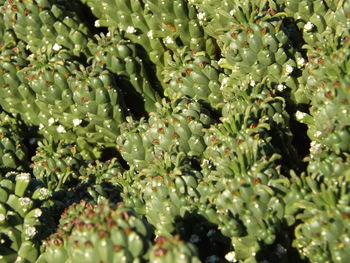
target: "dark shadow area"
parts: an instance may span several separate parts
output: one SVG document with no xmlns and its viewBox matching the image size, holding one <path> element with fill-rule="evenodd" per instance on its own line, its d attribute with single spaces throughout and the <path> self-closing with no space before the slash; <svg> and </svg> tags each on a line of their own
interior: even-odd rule
<svg viewBox="0 0 350 263">
<path fill-rule="evenodd" d="M 131 114 L 138 119 L 142 117 L 144 117 L 148 116 L 147 112 L 145 111 L 145 107 L 144 105 L 145 103 L 141 95 L 135 91 L 135 89 L 128 79 L 127 78 L 127 77 L 114 74 L 115 75 L 117 84 L 121 91 L 123 95 L 124 102 L 127 109 L 130 109 Z"/>
<path fill-rule="evenodd" d="M 85 23 L 88 27 L 93 35 L 96 34 L 100 34 L 101 32 L 106 33 L 109 31 L 106 27 L 95 27 L 95 22 L 98 18 L 95 17 L 91 10 L 89 6 L 77 0 L 72 0 L 74 1 L 69 1 L 70 8 L 75 11 L 80 19 L 85 22 Z"/>
<path fill-rule="evenodd" d="M 307 163 L 302 161 L 305 157 L 309 155 L 310 151 L 310 145 L 311 141 L 307 134 L 308 129 L 306 124 L 301 123 L 295 119 L 295 112 L 298 110 L 302 112 L 310 113 L 309 112 L 309 105 L 304 104 L 300 104 L 297 109 L 295 109 L 292 111 L 289 109 L 287 104 L 287 110 L 290 115 L 290 128 L 293 135 L 292 143 L 297 151 L 298 155 L 298 159 L 301 160 L 299 164 L 299 169 L 295 170 L 298 172 L 302 172 L 305 171 L 307 167 Z"/>
<path fill-rule="evenodd" d="M 130 167 L 129 166 L 125 160 L 123 158 L 120 153 L 117 149 L 116 147 L 107 147 L 102 150 L 101 158 L 99 160 L 103 162 L 105 162 L 113 158 L 113 157 L 117 158 L 117 159 L 119 163 L 125 170 L 129 170 Z"/>
<path fill-rule="evenodd" d="M 292 18 L 288 17 L 283 19 L 283 25 L 282 29 L 284 33 L 288 36 L 289 39 L 292 43 L 294 48 L 299 49 L 297 50 L 302 51 L 302 53 L 306 54 L 306 50 L 302 50 L 301 48 L 305 43 L 302 37 L 302 34 L 296 24 L 297 22 Z"/>
<path fill-rule="evenodd" d="M 57 220 L 57 225 L 63 211 L 67 208 L 74 203 L 78 203 L 82 200 L 88 201 L 92 203 L 97 203 L 99 196 L 109 200 L 112 203 L 116 203 L 121 201 L 120 193 L 121 189 L 117 186 L 115 186 L 109 183 L 103 183 L 98 185 L 87 183 L 83 184 L 79 184 L 66 190 L 62 190 L 54 192 L 52 198 L 54 214 L 55 219 Z"/>
<path fill-rule="evenodd" d="M 302 259 L 298 251 L 292 246 L 292 242 L 294 238 L 294 227 L 287 227 L 278 233 L 275 241 L 272 245 L 266 246 L 258 253 L 256 257 L 259 262 L 266 261 L 270 263 L 308 263 L 308 260 Z"/>
<path fill-rule="evenodd" d="M 0 112 L 2 111 L 4 112 L 18 121 L 18 131 L 17 129 L 18 135 L 21 139 L 21 144 L 22 142 L 26 151 L 26 160 L 22 161 L 21 165 L 24 171 L 30 171 L 30 167 L 29 166 L 31 162 L 31 159 L 36 153 L 38 139 L 39 141 L 42 137 L 38 132 L 38 126 L 30 125 L 26 124 L 23 120 L 19 114 L 14 115 L 0 108 Z M 15 169 L 3 169 L 1 170 L 7 172 Z M 20 162 L 19 160 L 16 161 Z"/>
<path fill-rule="evenodd" d="M 137 44 L 136 43 L 137 51 L 137 56 L 138 56 L 142 59 L 145 71 L 148 78 L 147 78 L 150 82 L 151 86 L 159 95 L 162 99 L 164 97 L 163 88 L 161 82 L 162 81 L 158 79 L 157 74 L 157 66 L 153 63 L 151 61 L 149 57 L 148 53 L 141 45 Z"/>
<path fill-rule="evenodd" d="M 176 217 L 175 222 L 177 232 L 173 234 L 179 234 L 181 239 L 182 240 L 193 243 L 197 248 L 199 253 L 199 257 L 202 262 L 208 262 L 209 258 L 214 256 L 219 261 L 214 261 L 218 263 L 220 262 L 224 263 L 229 262 L 225 259 L 225 255 L 232 250 L 231 243 L 230 239 L 222 235 L 217 225 L 215 225 L 206 220 L 204 217 L 196 213 L 190 213 L 192 214 L 187 214 L 183 217 Z"/>
</svg>

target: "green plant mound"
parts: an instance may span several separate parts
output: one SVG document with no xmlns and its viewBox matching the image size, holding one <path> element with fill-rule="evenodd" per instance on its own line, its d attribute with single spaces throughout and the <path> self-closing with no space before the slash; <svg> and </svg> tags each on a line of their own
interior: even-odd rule
<svg viewBox="0 0 350 263">
<path fill-rule="evenodd" d="M 30 263 L 67 262 L 124 262 L 141 263 L 145 262 L 264 263 L 341 263 L 350 261 L 349 203 L 350 127 L 350 0 L 10 0 L 0 0 L 0 262 Z"/>
<path fill-rule="evenodd" d="M 73 205 L 65 211 L 60 220 L 60 224 L 57 233 L 53 234 L 45 243 L 45 251 L 40 257 L 39 262 L 102 262 L 142 262 L 145 253 L 149 246 L 150 230 L 148 225 L 142 220 L 138 218 L 133 214 L 132 209 L 127 208 L 122 204 L 118 204 L 116 208 L 111 208 L 112 204 L 105 202 L 98 205 L 94 205 L 83 201 Z"/>
</svg>

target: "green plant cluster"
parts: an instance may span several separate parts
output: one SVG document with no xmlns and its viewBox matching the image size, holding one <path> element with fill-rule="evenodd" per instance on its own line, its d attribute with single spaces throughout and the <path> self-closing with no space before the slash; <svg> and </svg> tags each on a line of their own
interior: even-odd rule
<svg viewBox="0 0 350 263">
<path fill-rule="evenodd" d="M 350 263 L 350 0 L 23 0 L 0 0 L 0 262 L 9 263 L 183 263 L 226 263 L 230 262 L 251 263 Z"/>
</svg>

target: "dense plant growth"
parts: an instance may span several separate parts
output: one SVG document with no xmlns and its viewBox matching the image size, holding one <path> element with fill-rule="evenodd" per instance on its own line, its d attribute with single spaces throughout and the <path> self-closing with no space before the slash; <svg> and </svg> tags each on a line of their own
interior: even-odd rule
<svg viewBox="0 0 350 263">
<path fill-rule="evenodd" d="M 350 0 L 7 0 L 0 1 L 0 262 L 33 263 L 120 263 L 240 262 L 244 263 L 291 262 L 343 263 L 350 262 Z"/>
</svg>

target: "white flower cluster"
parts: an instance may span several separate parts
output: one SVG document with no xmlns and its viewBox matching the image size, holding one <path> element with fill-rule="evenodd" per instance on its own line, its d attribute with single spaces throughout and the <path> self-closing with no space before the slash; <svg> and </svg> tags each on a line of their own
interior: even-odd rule
<svg viewBox="0 0 350 263">
<path fill-rule="evenodd" d="M 24 198 L 19 198 L 20 205 L 23 206 L 28 206 L 32 204 L 33 202 L 30 198 L 26 197 L 22 197 Z"/>
<path fill-rule="evenodd" d="M 65 126 L 59 125 L 56 130 L 57 130 L 58 133 L 66 133 L 66 131 L 64 127 Z"/>
<path fill-rule="evenodd" d="M 301 121 L 306 115 L 306 113 L 299 111 L 298 110 L 295 114 L 297 120 Z"/>
<path fill-rule="evenodd" d="M 237 262 L 236 257 L 235 251 L 231 251 L 225 255 L 225 259 L 230 262 Z"/>
<path fill-rule="evenodd" d="M 297 64 L 299 67 L 303 67 L 305 64 L 305 59 L 301 57 L 298 57 L 297 60 Z"/>
<path fill-rule="evenodd" d="M 307 22 L 304 26 L 304 30 L 307 32 L 311 31 L 314 27 L 314 26 L 311 22 Z"/>
<path fill-rule="evenodd" d="M 76 119 L 78 118 L 74 119 L 73 119 L 72 123 L 73 121 L 73 126 L 75 127 L 79 126 L 82 122 L 82 120 L 80 119 Z"/>
<path fill-rule="evenodd" d="M 292 73 L 294 69 L 293 66 L 292 66 L 288 64 L 287 63 L 285 70 L 286 68 L 286 72 L 290 74 L 291 73 Z"/>
<path fill-rule="evenodd" d="M 286 88 L 287 87 L 283 84 L 280 84 L 277 86 L 277 90 L 280 92 L 284 91 Z"/>
<path fill-rule="evenodd" d="M 313 158 L 318 155 L 322 152 L 322 144 L 315 142 L 317 141 L 312 141 L 310 145 L 310 157 Z"/>
<path fill-rule="evenodd" d="M 135 27 L 131 26 L 128 26 L 126 30 L 126 32 L 131 34 L 136 33 L 136 31 Z"/>
<path fill-rule="evenodd" d="M 30 238 L 34 237 L 37 233 L 37 232 L 36 228 L 32 226 L 28 226 L 25 230 L 25 232 L 26 236 Z"/>
<path fill-rule="evenodd" d="M 29 182 L 31 177 L 29 173 L 21 173 L 17 175 L 16 180 L 25 181 L 25 182 Z"/>
</svg>

